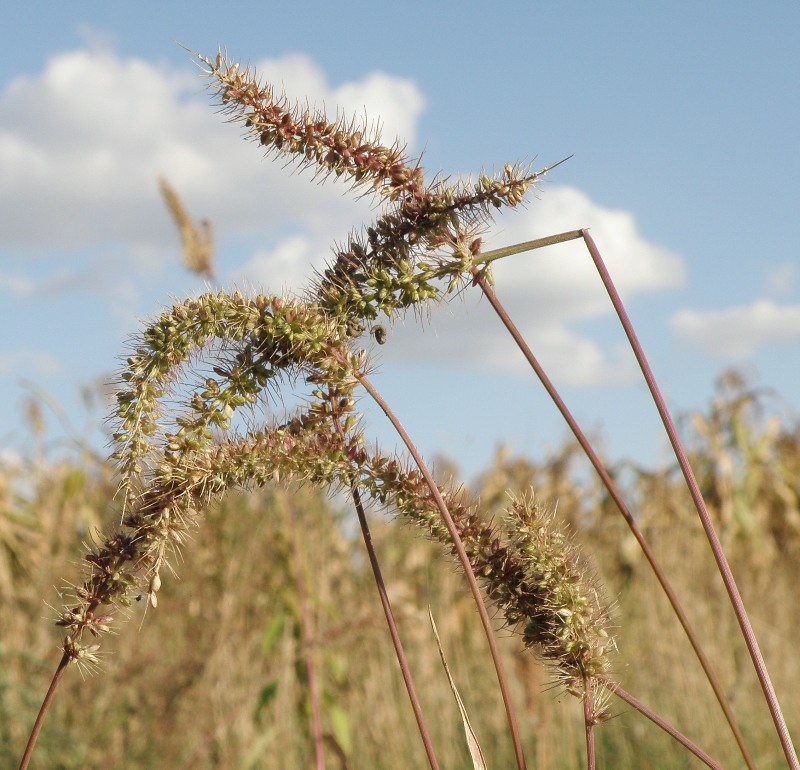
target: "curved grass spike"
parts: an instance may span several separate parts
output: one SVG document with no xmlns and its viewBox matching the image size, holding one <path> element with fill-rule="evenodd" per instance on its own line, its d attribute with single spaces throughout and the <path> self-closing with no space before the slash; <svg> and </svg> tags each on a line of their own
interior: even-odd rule
<svg viewBox="0 0 800 770">
<path fill-rule="evenodd" d="M 57 621 L 68 632 L 62 650 L 65 658 L 86 664 L 97 663 L 98 637 L 109 631 L 115 611 L 144 595 L 156 607 L 162 569 L 186 540 L 186 531 L 196 523 L 199 509 L 228 490 L 296 478 L 342 490 L 357 484 L 373 498 L 427 528 L 430 535 L 454 547 L 423 477 L 404 469 L 398 460 L 366 452 L 354 410 L 353 390 L 365 375 L 366 352 L 351 349 L 345 325 L 334 322 L 317 308 L 282 298 L 211 294 L 177 304 L 145 329 L 121 379 L 127 385 L 119 394 L 117 442 L 126 502 L 122 530 L 111 534 L 85 558 L 87 575 Z M 555 604 L 527 564 L 535 551 L 517 526 L 511 539 L 479 521 L 477 514 L 451 498 L 458 531 L 473 568 L 510 625 L 524 624 L 526 642 L 543 644 L 543 655 L 561 667 L 561 678 L 573 684 L 609 667 L 596 662 L 598 645 L 590 640 L 576 645 L 574 635 L 565 631 L 579 615 L 574 607 Z M 236 435 L 231 429 L 232 418 L 239 409 L 249 409 L 276 377 L 290 373 L 317 386 L 307 406 L 289 421 Z M 213 369 L 217 376 L 192 385 L 180 380 L 215 343 L 224 343 L 226 361 Z M 177 414 L 165 406 L 183 392 Z M 93 637 L 91 646 L 82 642 L 86 631 Z M 589 607 L 593 589 L 581 601 Z M 590 637 L 600 626 L 585 629 Z M 596 619 L 605 613 L 593 608 Z"/>
<path fill-rule="evenodd" d="M 430 535 L 468 553 L 465 570 L 474 569 L 511 626 L 524 625 L 528 643 L 541 643 L 544 656 L 555 663 L 565 681 L 575 684 L 608 670 L 597 639 L 580 642 L 573 632 L 589 630 L 575 606 L 556 602 L 532 564 L 535 543 L 529 509 L 512 506 L 512 516 L 527 518 L 527 534 L 496 531 L 449 495 L 448 503 L 458 512 L 453 529 L 444 530 L 433 498 L 443 499 L 436 487 L 392 458 L 366 453 L 354 407 L 354 389 L 365 382 L 367 355 L 355 342 L 364 320 L 387 316 L 443 298 L 468 282 L 480 248 L 479 229 L 488 222 L 494 209 L 519 205 L 540 175 L 507 164 L 497 177 L 481 175 L 476 183 L 450 185 L 440 178 L 427 185 L 420 162 L 407 159 L 399 146 L 385 147 L 363 127 L 294 106 L 220 55 L 213 61 L 200 57 L 226 111 L 269 151 L 289 156 L 320 174 L 342 177 L 389 202 L 390 207 L 363 236 L 352 236 L 329 270 L 319 276 L 304 300 L 220 292 L 177 303 L 140 333 L 121 377 L 114 436 L 123 500 L 121 528 L 105 537 L 85 558 L 86 574 L 57 621 L 66 631 L 57 678 L 71 660 L 88 665 L 98 662 L 96 638 L 109 631 L 113 616 L 141 596 L 156 607 L 162 569 L 182 546 L 202 507 L 229 489 L 295 478 L 335 488 L 360 488 L 428 529 Z M 313 390 L 304 407 L 284 423 L 263 425 L 252 421 L 253 410 L 269 389 L 301 377 Z M 235 415 L 250 415 L 252 427 L 239 434 Z M 580 601 L 593 608 L 598 593 L 590 588 Z M 589 612 L 600 624 L 606 611 L 592 608 Z M 518 766 L 525 767 L 520 745 L 516 744 Z"/>
<path fill-rule="evenodd" d="M 470 562 L 491 601 L 503 613 L 507 626 L 520 632 L 526 646 L 536 650 L 542 659 L 552 665 L 558 682 L 567 690 L 583 694 L 585 679 L 605 675 L 610 669 L 614 642 L 610 632 L 610 614 L 600 589 L 581 559 L 577 548 L 554 522 L 553 514 L 531 496 L 511 498 L 502 527 L 482 520 L 476 507 L 465 504 L 456 494 L 442 492 Z M 362 466 L 362 484 L 378 502 L 384 503 L 426 530 L 429 536 L 454 548 L 431 492 L 421 473 L 402 467 L 397 460 L 375 455 Z"/>
<path fill-rule="evenodd" d="M 232 486 L 243 486 L 271 475 L 299 472 L 317 482 L 328 477 L 341 446 L 325 447 L 335 438 L 330 425 L 334 415 L 354 429 L 352 393 L 357 381 L 351 374 L 365 364 L 364 351 L 351 352 L 342 338 L 341 328 L 313 308 L 272 296 L 250 299 L 220 293 L 177 304 L 145 330 L 122 378 L 127 385 L 118 395 L 116 440 L 121 447 L 115 454 L 121 466 L 121 489 L 124 493 L 123 530 L 112 535 L 86 557 L 88 576 L 57 623 L 70 630 L 63 651 L 78 661 L 87 651 L 79 642 L 86 629 L 95 636 L 108 629 L 108 616 L 96 614 L 102 605 L 126 606 L 140 592 L 156 606 L 161 569 L 169 555 L 185 543 L 185 530 L 197 519 L 197 509 Z M 274 430 L 251 432 L 247 446 L 224 440 L 236 410 L 253 405 L 273 378 L 300 371 L 308 383 L 332 383 L 336 387 L 315 391 L 304 413 Z M 182 372 L 215 340 L 228 346 L 227 359 L 215 358 L 217 379 L 209 377 L 186 393 L 179 413 L 171 415 L 164 404 L 168 397 L 175 396 Z M 303 433 L 313 436 L 317 446 L 309 458 L 293 453 L 294 436 Z M 257 448 L 268 448 L 282 460 L 273 466 L 254 463 Z M 223 454 L 229 463 L 237 461 L 225 474 L 220 471 Z"/>
<path fill-rule="evenodd" d="M 549 169 L 534 172 L 508 163 L 495 178 L 482 173 L 476 182 L 450 184 L 441 177 L 427 183 L 420 158 L 411 159 L 397 142 L 390 147 L 381 144 L 376 132 L 363 123 L 341 118 L 331 122 L 322 111 L 311 111 L 307 105 L 294 104 L 268 84 L 261 83 L 255 73 L 241 67 L 220 53 L 214 60 L 196 54 L 225 115 L 245 126 L 246 135 L 263 146 L 268 154 L 278 154 L 321 177 L 334 176 L 391 204 L 362 235 L 353 234 L 344 246 L 336 250 L 336 260 L 317 280 L 308 296 L 334 315 L 373 321 L 382 312 L 388 317 L 442 295 L 433 280 L 448 277 L 447 293 L 469 278 L 469 270 L 480 247 L 479 231 L 491 221 L 493 210 L 521 205 L 533 186 Z"/>
<path fill-rule="evenodd" d="M 367 378 L 362 378 L 362 384 L 389 419 L 395 429 L 401 437 L 413 459 L 431 495 L 452 544 L 453 551 L 461 565 L 474 599 L 490 650 L 492 660 L 505 706 L 518 767 L 525 768 L 525 761 L 516 716 L 493 628 L 477 583 L 476 575 L 455 521 L 450 512 L 449 507 L 421 456 L 402 425 L 393 413 L 389 406 Z M 492 541 L 492 551 L 498 543 Z M 584 701 L 588 700 L 584 692 Z"/>
</svg>

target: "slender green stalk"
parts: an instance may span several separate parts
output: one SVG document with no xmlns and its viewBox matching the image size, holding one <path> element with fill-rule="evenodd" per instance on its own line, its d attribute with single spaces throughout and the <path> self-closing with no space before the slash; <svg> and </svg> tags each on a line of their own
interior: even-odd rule
<svg viewBox="0 0 800 770">
<path fill-rule="evenodd" d="M 479 256 L 474 260 L 475 265 L 487 265 L 494 261 L 505 257 L 548 246 L 581 238 L 582 234 L 582 230 L 574 230 L 540 238 L 489 251 L 481 252 Z"/>
</svg>

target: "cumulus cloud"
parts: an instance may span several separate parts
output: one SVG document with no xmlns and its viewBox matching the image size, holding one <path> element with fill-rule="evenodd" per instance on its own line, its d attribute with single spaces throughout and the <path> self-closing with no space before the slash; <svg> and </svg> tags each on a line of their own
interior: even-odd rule
<svg viewBox="0 0 800 770">
<path fill-rule="evenodd" d="M 172 227 L 157 194 L 157 176 L 166 175 L 192 209 L 212 218 L 220 233 L 244 230 L 266 235 L 292 227 L 327 227 L 340 216 L 344 186 L 309 184 L 310 174 L 291 175 L 277 164 L 262 162 L 260 148 L 246 143 L 212 108 L 203 81 L 189 62 L 179 72 L 135 58 L 122 58 L 106 48 L 66 52 L 52 57 L 41 73 L 14 78 L 0 96 L 0 212 L 0 248 L 23 249 L 32 252 L 52 252 L 117 241 L 159 243 L 174 248 Z M 380 116 L 386 140 L 391 143 L 397 135 L 412 139 L 425 100 L 413 82 L 376 71 L 334 88 L 321 69 L 307 56 L 297 54 L 256 63 L 259 71 L 283 84 L 289 94 L 322 106 L 340 104 L 347 112 Z"/>
<path fill-rule="evenodd" d="M 624 300 L 639 294 L 664 290 L 682 285 L 685 280 L 683 261 L 678 255 L 645 239 L 638 231 L 633 214 L 624 210 L 610 209 L 595 202 L 578 189 L 549 185 L 526 212 L 509 212 L 494 230 L 487 248 L 529 240 L 567 231 L 588 227 Z M 495 269 L 498 287 L 509 293 L 530 312 L 536 307 L 536 315 L 542 317 L 547 313 L 556 313 L 567 321 L 591 318 L 608 312 L 608 301 L 582 239 L 503 259 Z"/>
<path fill-rule="evenodd" d="M 750 306 L 735 307 L 716 311 L 683 310 L 673 315 L 670 324 L 672 330 L 680 337 L 702 351 L 719 358 L 747 358 L 766 346 L 797 344 L 800 340 L 800 306 L 778 306 L 770 300 L 755 300 Z"/>
<path fill-rule="evenodd" d="M 586 323 L 614 313 L 582 239 L 501 259 L 493 268 L 498 295 L 541 362 L 559 382 L 581 387 L 631 382 L 637 375 L 637 367 L 625 344 L 604 346 L 585 330 Z M 684 284 L 685 272 L 682 257 L 649 241 L 639 233 L 632 213 L 602 206 L 577 189 L 549 185 L 525 211 L 508 211 L 491 230 L 485 242 L 485 250 L 588 227 L 625 302 L 641 295 L 671 289 Z M 467 300 L 433 312 L 437 343 L 421 345 L 418 337 L 407 328 L 396 329 L 397 342 L 407 359 L 427 355 L 431 363 L 468 364 L 521 375 L 527 368 L 518 351 L 509 344 L 507 334 L 483 303 Z"/>
<path fill-rule="evenodd" d="M 252 286 L 260 291 L 267 290 L 273 293 L 281 293 L 295 291 L 306 283 L 311 275 L 310 265 L 320 266 L 330 253 L 321 237 L 312 238 L 303 234 L 290 236 L 280 241 L 272 250 L 258 250 L 234 276 L 235 283 Z"/>
<path fill-rule="evenodd" d="M 117 238 L 129 238 L 145 231 L 150 217 L 144 202 L 153 199 L 154 176 L 174 141 L 176 112 L 186 125 L 192 110 L 199 119 L 199 107 L 177 103 L 188 78 L 172 75 L 138 59 L 120 60 L 110 52 L 81 50 L 54 56 L 40 74 L 15 78 L 0 97 L 0 162 L 5 170 L 0 185 L 0 205 L 4 211 L 1 245 L 6 248 L 67 250 Z"/>
<path fill-rule="evenodd" d="M 195 216 L 210 217 L 228 257 L 225 281 L 269 291 L 301 287 L 330 255 L 330 245 L 373 216 L 369 200 L 352 201 L 341 184 L 314 184 L 309 173 L 291 174 L 279 164 L 260 160 L 261 149 L 245 142 L 209 105 L 203 81 L 189 64 L 179 71 L 134 58 L 121 58 L 105 47 L 53 55 L 41 73 L 14 78 L 0 96 L 0 218 L 0 250 L 58 259 L 85 254 L 83 265 L 70 264 L 69 275 L 95 277 L 77 284 L 119 296 L 115 270 L 96 271 L 98 253 L 128 254 L 141 272 L 177 260 L 176 234 L 158 194 L 157 177 L 166 175 Z M 615 349 L 606 349 L 575 326 L 611 312 L 587 253 L 578 242 L 509 258 L 495 266 L 498 291 L 525 335 L 537 346 L 537 354 L 573 384 L 627 381 L 632 371 L 626 355 Z M 685 279 L 680 257 L 642 237 L 630 212 L 605 208 L 573 188 L 548 186 L 527 210 L 507 213 L 486 237 L 486 249 L 566 230 L 590 227 L 624 298 L 676 287 Z M 254 63 L 261 76 L 283 87 L 289 96 L 335 111 L 378 119 L 386 144 L 398 137 L 414 143 L 424 99 L 414 82 L 375 71 L 355 81 L 333 86 L 315 61 L 300 53 Z M 442 338 L 452 341 L 436 361 L 469 363 L 515 371 L 517 356 L 503 354 L 500 329 L 458 304 L 439 316 Z M 417 360 L 425 355 L 409 334 L 398 333 L 397 348 L 403 358 Z M 5 276 L 3 288 L 17 296 L 33 291 L 23 275 Z M 71 285 L 55 267 L 55 279 L 38 283 L 36 291 Z M 132 303 L 132 288 L 124 292 Z"/>
<path fill-rule="evenodd" d="M 576 240 L 503 259 L 495 268 L 497 291 L 523 333 L 536 344 L 535 351 L 563 381 L 578 386 L 627 382 L 636 376 L 636 367 L 625 345 L 604 351 L 593 339 L 575 332 L 569 325 L 611 315 L 613 310 L 583 241 Z M 554 185 L 547 187 L 525 212 L 509 212 L 495 229 L 489 247 L 530 240 L 565 231 L 588 228 L 623 300 L 627 302 L 640 295 L 668 290 L 682 285 L 686 280 L 683 260 L 679 255 L 649 241 L 639 232 L 632 212 L 602 206 L 577 189 Z"/>
</svg>

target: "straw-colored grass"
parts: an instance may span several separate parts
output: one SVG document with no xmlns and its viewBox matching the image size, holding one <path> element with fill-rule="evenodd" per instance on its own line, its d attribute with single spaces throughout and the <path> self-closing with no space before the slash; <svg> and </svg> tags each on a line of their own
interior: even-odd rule
<svg viewBox="0 0 800 770">
<path fill-rule="evenodd" d="M 320 684 L 327 767 L 368 768 L 420 767 L 425 760 L 350 510 L 310 489 L 274 490 L 231 498 L 206 513 L 175 579 L 165 580 L 157 610 L 133 606 L 131 626 L 106 644 L 102 675 L 67 677 L 46 723 L 32 766 L 52 768 L 166 767 L 173 768 L 279 768 L 311 766 L 313 757 L 306 675 L 301 647 L 297 576 L 304 580 L 311 609 L 314 660 Z M 792 731 L 800 731 L 796 640 L 800 627 L 797 605 L 800 437 L 786 427 L 758 420 L 754 402 L 740 386 L 693 423 L 701 428 L 695 458 Z M 49 461 L 40 458 L 0 473 L 0 593 L 3 621 L 0 636 L 0 767 L 15 765 L 58 656 L 59 636 L 47 621 L 42 596 L 59 605 L 53 586 L 79 569 L 73 562 L 95 527 L 107 524 L 107 502 L 115 490 L 110 469 L 93 460 Z M 521 491 L 533 485 L 540 497 L 558 503 L 558 515 L 573 525 L 617 605 L 615 613 L 620 665 L 613 675 L 626 688 L 674 722 L 726 766 L 737 767 L 741 761 L 720 712 L 674 618 L 621 521 L 594 485 L 569 481 L 578 456 L 568 448 L 541 465 L 502 455 L 475 485 L 490 513 L 508 489 Z M 502 709 L 471 600 L 456 569 L 442 569 L 442 550 L 408 527 L 375 516 L 374 539 L 442 766 L 467 767 L 469 761 L 458 714 L 425 616 L 431 605 L 449 662 L 491 768 L 509 767 L 513 761 Z M 715 663 L 760 768 L 783 767 L 768 714 L 685 491 L 673 473 L 628 473 L 640 522 L 667 569 Z M 512 678 L 526 751 L 533 767 L 580 767 L 583 748 L 582 717 L 577 700 L 548 687 L 547 673 L 517 639 L 505 634 L 501 644 Z M 687 754 L 624 704 L 613 703 L 615 717 L 597 729 L 598 761 L 603 768 L 693 768 Z M 302 535 L 302 565 L 294 562 L 289 535 L 291 521 Z M 752 499 L 748 516 L 728 514 L 746 494 Z"/>
<path fill-rule="evenodd" d="M 37 761 L 48 767 L 306 767 L 369 767 L 465 767 L 469 761 L 449 688 L 456 681 L 490 767 L 526 767 L 525 752 L 547 768 L 577 767 L 584 747 L 587 767 L 687 767 L 688 756 L 639 718 L 646 713 L 710 768 L 736 763 L 739 751 L 750 769 L 777 763 L 770 717 L 791 768 L 800 768 L 729 562 L 736 567 L 777 682 L 791 682 L 792 593 L 798 537 L 797 434 L 761 416 L 758 399 L 735 374 L 726 376 L 710 414 L 696 417 L 695 465 L 705 501 L 601 253 L 585 229 L 484 253 L 481 236 L 495 209 L 519 207 L 545 173 L 506 163 L 501 173 L 452 184 L 443 175 L 432 176 L 396 142 L 387 147 L 368 125 L 290 102 L 255 73 L 220 55 L 198 58 L 223 111 L 266 151 L 385 202 L 373 224 L 335 249 L 335 260 L 299 295 L 281 297 L 221 291 L 174 303 L 131 339 L 110 424 L 118 507 L 112 512 L 111 468 L 101 463 L 36 460 L 7 471 L 0 514 L 0 588 L 10 619 L 0 639 L 8 664 L 0 684 L 0 709 L 10 761 L 45 687 L 49 640 L 36 625 L 37 598 L 56 582 L 61 658 L 19 766 L 26 770 L 44 722 Z M 439 484 L 370 378 L 369 331 L 379 345 L 387 334 L 375 321 L 423 309 L 473 288 L 482 292 L 556 404 L 604 486 L 575 480 L 572 448 L 539 465 L 501 457 L 471 491 Z M 492 288 L 490 264 L 516 253 L 581 238 L 606 288 L 670 437 L 686 486 L 670 470 L 646 473 L 629 464 L 609 473 L 565 407 Z M 211 275 L 214 255 L 209 227 L 196 227 L 170 187 L 161 187 L 181 232 L 187 267 Z M 367 445 L 356 408 L 361 389 L 386 413 L 414 464 Z M 296 412 L 278 424 L 261 409 L 267 396 L 302 382 L 309 389 Z M 386 508 L 437 544 L 425 543 L 398 524 L 378 521 L 371 536 L 361 498 Z M 116 655 L 100 643 L 119 626 L 123 614 L 141 628 L 120 638 Z M 69 666 L 85 675 L 108 668 L 102 688 L 63 676 Z M 313 487 L 351 499 L 365 551 L 351 516 Z M 729 704 L 736 705 L 758 763 L 751 760 Z M 454 557 L 467 587 L 442 565 L 442 548 Z M 630 538 L 635 539 L 673 609 L 669 610 Z M 445 645 L 434 644 L 426 618 L 430 606 Z M 615 715 L 611 692 L 636 709 Z M 383 635 L 375 588 L 393 639 Z M 606 591 L 619 607 L 615 634 Z M 438 654 L 450 661 L 451 681 L 440 668 Z M 679 633 L 673 615 L 681 619 L 693 654 Z M 718 661 L 715 675 L 699 638 Z M 82 569 L 64 562 L 82 551 Z M 761 685 L 747 673 L 750 654 Z M 183 581 L 161 579 L 177 569 Z"/>
</svg>

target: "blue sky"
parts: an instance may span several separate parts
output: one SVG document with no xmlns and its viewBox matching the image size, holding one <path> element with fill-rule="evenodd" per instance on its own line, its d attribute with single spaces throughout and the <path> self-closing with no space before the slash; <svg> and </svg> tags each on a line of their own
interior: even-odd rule
<svg viewBox="0 0 800 770">
<path fill-rule="evenodd" d="M 157 176 L 167 175 L 195 216 L 213 219 L 218 243 L 217 267 L 221 284 L 266 292 L 297 288 L 330 256 L 330 246 L 375 214 L 332 182 L 320 186 L 261 157 L 212 107 L 198 70 L 175 41 L 212 56 L 220 46 L 283 85 L 290 95 L 381 120 L 387 144 L 398 134 L 429 170 L 456 176 L 523 160 L 546 166 L 571 154 L 575 157 L 552 172 L 526 210 L 503 215 L 487 237 L 493 246 L 589 226 L 613 273 L 671 406 L 678 413 L 707 407 L 719 372 L 734 366 L 782 395 L 778 406 L 795 419 L 800 402 L 800 251 L 793 229 L 800 218 L 800 58 L 795 37 L 800 21 L 797 3 L 508 3 L 295 3 L 82 3 L 4 5 L 0 83 L 0 397 L 0 448 L 10 454 L 30 446 L 21 412 L 30 392 L 46 394 L 64 415 L 47 412 L 49 441 L 69 440 L 66 423 L 95 446 L 102 446 L 105 405 L 96 399 L 88 411 L 82 395 L 111 378 L 128 337 L 172 298 L 203 291 L 203 282 L 181 269 L 177 236 L 158 195 Z M 469 474 L 483 467 L 501 442 L 536 457 L 561 444 L 567 432 L 483 303 L 468 299 L 450 304 L 421 327 L 409 316 L 377 353 L 376 381 L 427 454 L 445 453 Z M 664 438 L 585 253 L 560 246 L 511 259 L 496 268 L 497 288 L 576 414 L 610 456 L 657 462 L 665 457 Z M 378 416 L 371 417 L 375 437 L 394 443 Z"/>
</svg>

